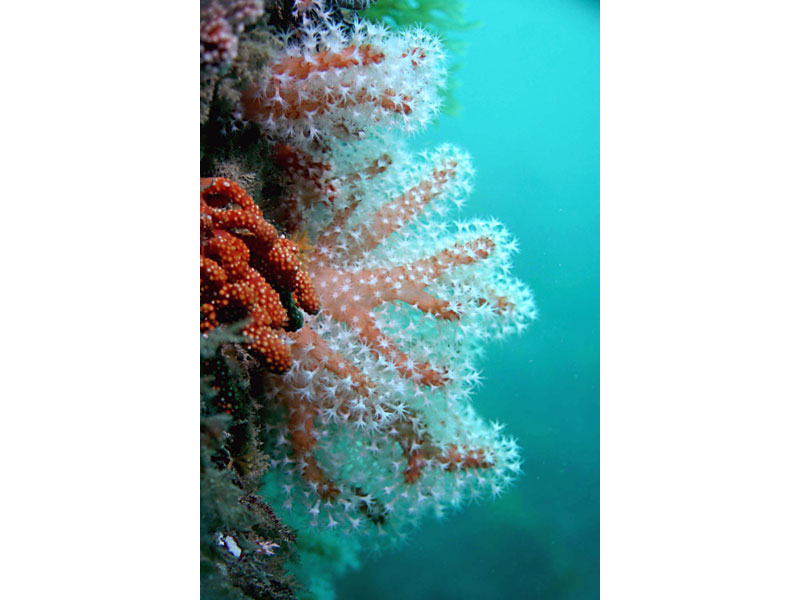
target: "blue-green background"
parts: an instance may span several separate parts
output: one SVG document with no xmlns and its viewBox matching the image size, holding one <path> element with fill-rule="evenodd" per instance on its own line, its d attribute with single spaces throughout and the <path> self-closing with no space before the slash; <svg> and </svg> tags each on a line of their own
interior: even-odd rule
<svg viewBox="0 0 800 600">
<path fill-rule="evenodd" d="M 473 399 L 483 417 L 507 423 L 507 432 L 518 438 L 524 460 L 524 474 L 514 487 L 497 501 L 468 506 L 443 521 L 427 521 L 403 549 L 374 558 L 364 557 L 364 568 L 337 581 L 340 600 L 396 600 L 589 599 L 599 597 L 599 3 L 595 0 L 466 0 L 467 19 L 481 22 L 478 28 L 458 34 L 469 46 L 455 59 L 464 65 L 457 75 L 461 85 L 456 94 L 463 110 L 460 118 L 444 117 L 415 141 L 424 146 L 450 141 L 471 153 L 477 173 L 474 191 L 460 216 L 496 216 L 521 242 L 514 273 L 534 289 L 539 317 L 523 336 L 507 338 L 491 347 L 484 365 L 485 384 Z"/>
</svg>

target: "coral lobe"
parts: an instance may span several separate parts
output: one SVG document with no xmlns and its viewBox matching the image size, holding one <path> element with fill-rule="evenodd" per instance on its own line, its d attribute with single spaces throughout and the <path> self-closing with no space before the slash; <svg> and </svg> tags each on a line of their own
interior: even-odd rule
<svg viewBox="0 0 800 600">
<path fill-rule="evenodd" d="M 319 301 L 308 274 L 300 269 L 297 245 L 278 234 L 274 226 L 264 220 L 260 210 L 249 195 L 236 183 L 224 178 L 201 179 L 201 232 L 201 331 L 210 331 L 222 323 L 231 323 L 244 319 L 250 319 L 242 333 L 251 339 L 250 348 L 261 358 L 268 369 L 274 372 L 284 372 L 291 366 L 291 356 L 279 332 L 289 325 L 289 316 L 278 289 L 292 292 L 292 299 L 311 315 L 319 310 Z"/>
</svg>

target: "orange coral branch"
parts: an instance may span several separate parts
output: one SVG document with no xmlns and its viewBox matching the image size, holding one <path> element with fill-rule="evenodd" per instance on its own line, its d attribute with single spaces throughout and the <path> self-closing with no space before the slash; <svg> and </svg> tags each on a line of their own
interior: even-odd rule
<svg viewBox="0 0 800 600">
<path fill-rule="evenodd" d="M 250 347 L 264 362 L 267 368 L 275 372 L 285 372 L 291 364 L 291 355 L 278 332 L 288 325 L 289 317 L 276 288 L 290 290 L 298 304 L 308 312 L 313 313 L 319 310 L 319 300 L 309 275 L 299 268 L 298 248 L 294 242 L 280 237 L 274 227 L 264 220 L 260 210 L 249 195 L 235 182 L 223 178 L 201 179 L 201 331 L 208 332 L 223 323 L 231 323 L 245 319 L 250 320 L 242 332 L 251 340 Z"/>
</svg>

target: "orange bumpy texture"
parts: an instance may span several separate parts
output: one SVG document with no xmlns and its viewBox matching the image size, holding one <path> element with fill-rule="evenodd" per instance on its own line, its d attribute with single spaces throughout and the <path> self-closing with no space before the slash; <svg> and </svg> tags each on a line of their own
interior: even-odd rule
<svg viewBox="0 0 800 600">
<path fill-rule="evenodd" d="M 318 312 L 321 305 L 310 276 L 300 266 L 299 248 L 295 243 L 279 235 L 274 226 L 265 220 L 254 200 L 236 183 L 224 178 L 201 179 L 200 224 L 201 332 L 207 332 L 221 325 L 249 319 L 242 333 L 250 338 L 249 349 L 262 360 L 269 370 L 278 373 L 285 372 L 291 365 L 291 354 L 279 333 L 289 325 L 289 315 L 279 292 L 288 292 L 295 304 L 310 314 Z"/>
</svg>

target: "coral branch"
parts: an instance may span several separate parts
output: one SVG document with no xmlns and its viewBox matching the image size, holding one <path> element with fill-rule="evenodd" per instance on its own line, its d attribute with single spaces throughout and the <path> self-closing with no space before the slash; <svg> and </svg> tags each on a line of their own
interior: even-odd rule
<svg viewBox="0 0 800 600">
<path fill-rule="evenodd" d="M 376 248 L 380 243 L 392 233 L 402 228 L 412 221 L 425 209 L 426 205 L 439 196 L 452 181 L 456 174 L 457 163 L 451 159 L 446 164 L 432 170 L 429 176 L 394 200 L 381 207 L 372 217 L 369 222 L 354 230 L 352 235 L 362 237 L 363 241 L 361 248 L 366 251 Z"/>
</svg>

